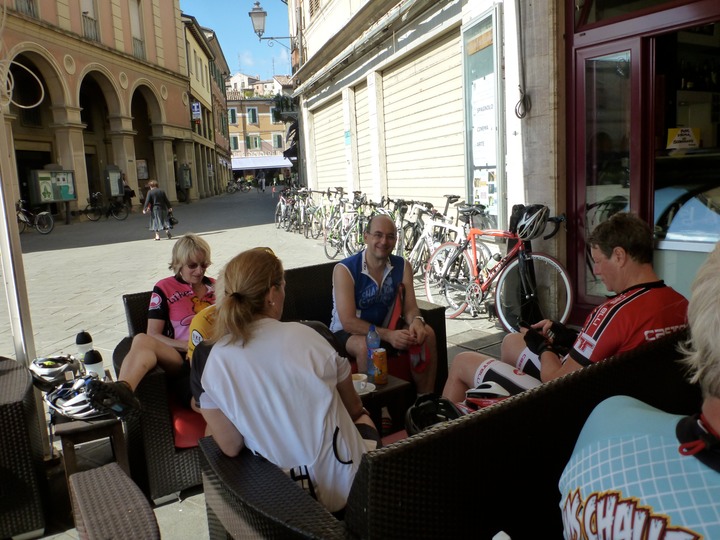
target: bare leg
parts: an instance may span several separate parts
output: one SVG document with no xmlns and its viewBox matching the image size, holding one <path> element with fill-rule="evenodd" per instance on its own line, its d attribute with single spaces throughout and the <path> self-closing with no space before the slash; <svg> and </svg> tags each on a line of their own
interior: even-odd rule
<svg viewBox="0 0 720 540">
<path fill-rule="evenodd" d="M 157 365 L 161 366 L 166 372 L 171 373 L 179 371 L 183 364 L 183 358 L 180 352 L 173 348 L 146 334 L 142 333 L 134 337 L 130 350 L 124 359 L 119 374 L 118 379 L 126 382 L 134 392 L 143 377 Z"/>
<path fill-rule="evenodd" d="M 456 355 L 451 364 L 447 380 L 442 395 L 446 398 L 453 402 L 459 402 L 465 400 L 465 392 L 474 385 L 474 376 L 480 364 L 491 357 L 475 352 L 461 352 Z"/>
<path fill-rule="evenodd" d="M 510 333 L 505 336 L 501 345 L 501 355 L 500 360 L 516 368 L 518 358 L 526 347 L 523 333 Z"/>
<path fill-rule="evenodd" d="M 365 336 L 359 335 L 353 335 L 346 341 L 346 348 L 348 355 L 354 358 L 357 364 L 358 372 L 363 373 L 367 373 L 367 348 Z"/>
</svg>

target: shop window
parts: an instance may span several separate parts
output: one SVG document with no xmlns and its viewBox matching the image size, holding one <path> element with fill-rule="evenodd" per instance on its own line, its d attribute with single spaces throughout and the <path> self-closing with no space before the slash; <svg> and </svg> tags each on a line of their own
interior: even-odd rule
<svg viewBox="0 0 720 540">
<path fill-rule="evenodd" d="M 478 22 L 469 26 L 463 33 L 463 48 L 466 124 L 466 144 L 469 149 L 467 159 L 468 183 L 473 202 L 486 205 L 493 227 L 508 221 L 504 217 L 505 210 L 501 202 L 504 198 L 503 187 L 505 171 L 504 155 L 501 142 L 505 138 L 501 104 L 502 86 L 501 78 L 497 77 L 500 51 L 501 47 L 496 47 L 494 43 L 503 41 L 498 37 L 499 7 L 479 18 Z"/>
</svg>

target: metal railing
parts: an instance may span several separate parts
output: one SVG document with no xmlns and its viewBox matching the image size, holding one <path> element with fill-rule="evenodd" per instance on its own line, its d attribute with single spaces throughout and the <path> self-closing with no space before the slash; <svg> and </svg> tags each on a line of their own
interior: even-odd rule
<svg viewBox="0 0 720 540">
<path fill-rule="evenodd" d="M 137 58 L 144 60 L 146 60 L 146 56 L 145 52 L 144 41 L 138 38 L 133 37 L 133 55 Z"/>
<path fill-rule="evenodd" d="M 83 13 L 82 17 L 83 29 L 83 34 L 85 38 L 95 41 L 99 42 L 100 41 L 98 21 L 84 13 Z"/>
</svg>

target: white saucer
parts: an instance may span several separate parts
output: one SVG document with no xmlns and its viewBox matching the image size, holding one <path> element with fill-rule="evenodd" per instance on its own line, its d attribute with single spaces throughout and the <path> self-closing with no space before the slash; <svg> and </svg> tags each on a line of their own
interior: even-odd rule
<svg viewBox="0 0 720 540">
<path fill-rule="evenodd" d="M 372 392 L 376 390 L 376 386 L 372 383 L 367 383 L 367 384 L 364 390 L 358 392 L 358 395 L 364 395 Z"/>
</svg>

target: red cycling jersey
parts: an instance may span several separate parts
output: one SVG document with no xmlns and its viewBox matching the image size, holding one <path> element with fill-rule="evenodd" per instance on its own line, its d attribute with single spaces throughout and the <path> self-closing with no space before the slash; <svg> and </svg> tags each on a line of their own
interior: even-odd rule
<svg viewBox="0 0 720 540">
<path fill-rule="evenodd" d="M 663 281 L 634 285 L 596 308 L 587 319 L 570 352 L 570 357 L 584 366 L 633 349 L 646 342 L 655 340 L 665 335 L 683 328 L 687 325 L 687 300 L 673 289 L 665 285 Z"/>
</svg>

